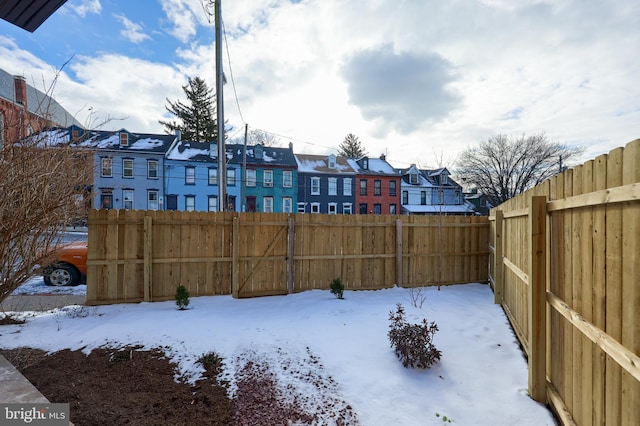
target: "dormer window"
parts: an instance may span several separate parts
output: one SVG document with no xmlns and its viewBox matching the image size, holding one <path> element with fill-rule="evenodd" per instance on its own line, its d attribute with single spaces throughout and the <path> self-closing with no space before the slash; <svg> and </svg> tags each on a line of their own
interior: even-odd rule
<svg viewBox="0 0 640 426">
<path fill-rule="evenodd" d="M 128 146 L 129 144 L 128 134 L 124 132 L 123 132 L 121 133 L 120 134 L 120 146 Z"/>
<path fill-rule="evenodd" d="M 440 175 L 440 183 L 441 185 L 445 185 L 448 184 L 448 175 L 445 173 L 444 173 Z"/>
<path fill-rule="evenodd" d="M 369 158 L 363 158 L 362 162 L 362 166 L 363 170 L 367 170 L 369 169 L 368 164 L 369 164 L 368 159 Z"/>
<path fill-rule="evenodd" d="M 418 174 L 416 173 L 410 173 L 409 176 L 409 183 L 412 184 L 418 184 Z"/>
<path fill-rule="evenodd" d="M 263 147 L 263 146 L 259 144 L 254 146 L 254 158 L 258 159 L 262 159 L 264 154 Z"/>
<path fill-rule="evenodd" d="M 332 154 L 331 154 L 328 159 L 328 167 L 332 169 L 335 169 L 336 167 L 336 156 Z"/>
</svg>

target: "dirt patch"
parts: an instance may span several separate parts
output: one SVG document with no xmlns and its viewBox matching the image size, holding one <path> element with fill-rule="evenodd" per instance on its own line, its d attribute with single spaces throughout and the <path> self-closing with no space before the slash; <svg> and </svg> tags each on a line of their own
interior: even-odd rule
<svg viewBox="0 0 640 426">
<path fill-rule="evenodd" d="M 166 358 L 161 349 L 145 350 L 134 347 L 116 349 L 95 349 L 88 356 L 80 351 L 65 350 L 48 355 L 40 350 L 25 348 L 0 351 L 40 392 L 52 402 L 70 403 L 71 422 L 77 425 L 155 425 L 160 424 L 183 425 L 265 425 L 312 424 L 359 425 L 358 421 L 350 406 L 335 397 L 336 385 L 331 378 L 323 373 L 318 359 L 309 354 L 306 359 L 295 362 L 285 356 L 284 368 L 292 373 L 293 379 L 312 388 L 306 391 L 280 384 L 270 365 L 252 355 L 236 360 L 239 367 L 235 376 L 235 394 L 233 399 L 229 397 L 228 383 L 222 379 L 223 360 L 215 356 L 202 357 L 205 374 L 194 384 L 175 379 L 177 372 L 176 365 Z M 312 373 L 308 366 L 318 369 L 321 373 Z"/>
</svg>

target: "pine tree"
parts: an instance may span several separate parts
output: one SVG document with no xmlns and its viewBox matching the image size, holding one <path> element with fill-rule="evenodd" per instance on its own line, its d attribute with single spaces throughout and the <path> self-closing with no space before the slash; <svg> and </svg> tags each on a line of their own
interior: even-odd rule
<svg viewBox="0 0 640 426">
<path fill-rule="evenodd" d="M 343 156 L 350 158 L 361 158 L 367 155 L 358 137 L 349 132 L 340 145 L 338 151 L 338 155 Z"/>
<path fill-rule="evenodd" d="M 165 126 L 165 131 L 170 134 L 178 130 L 181 132 L 181 139 L 203 142 L 217 141 L 217 126 L 215 102 L 215 96 L 204 80 L 198 77 L 188 79 L 188 84 L 182 87 L 188 101 L 187 105 L 178 100 L 174 102 L 167 99 L 169 106 L 165 107 L 168 112 L 175 116 L 178 120 L 168 121 L 159 121 L 159 123 Z"/>
</svg>

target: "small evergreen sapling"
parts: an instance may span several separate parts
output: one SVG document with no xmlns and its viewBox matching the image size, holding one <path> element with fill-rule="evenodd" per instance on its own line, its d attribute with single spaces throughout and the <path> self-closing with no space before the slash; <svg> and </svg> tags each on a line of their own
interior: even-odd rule
<svg viewBox="0 0 640 426">
<path fill-rule="evenodd" d="M 341 282 L 340 278 L 337 278 L 333 279 L 330 285 L 331 291 L 331 293 L 335 295 L 338 299 L 343 299 L 343 296 L 344 286 Z"/>
<path fill-rule="evenodd" d="M 186 308 L 189 304 L 190 303 L 189 298 L 189 293 L 185 286 L 181 285 L 180 284 L 177 288 L 175 296 L 176 304 L 178 306 L 179 310 L 185 310 Z"/>
</svg>

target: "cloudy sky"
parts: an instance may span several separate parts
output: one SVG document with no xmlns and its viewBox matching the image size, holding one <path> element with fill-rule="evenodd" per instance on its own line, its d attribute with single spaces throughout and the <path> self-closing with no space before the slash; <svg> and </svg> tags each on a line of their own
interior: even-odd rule
<svg viewBox="0 0 640 426">
<path fill-rule="evenodd" d="M 516 136 L 545 133 L 550 140 L 584 147 L 586 160 L 640 137 L 640 2 L 624 0 L 394 0 L 221 0 L 226 41 L 224 67 L 228 82 L 224 87 L 225 113 L 231 139 L 243 136 L 243 125 L 274 133 L 282 145 L 293 142 L 296 153 L 323 154 L 334 152 L 347 133 L 357 134 L 370 156 L 385 154 L 396 168 L 415 163 L 427 168 L 442 165 L 452 167 L 460 151 L 500 133 Z M 214 19 L 207 14 L 206 0 L 70 0 L 33 34 L 0 20 L 0 69 L 27 77 L 28 82 L 41 90 L 48 88 L 57 71 L 61 70 L 53 95 L 70 112 L 89 127 L 124 128 L 134 132 L 164 132 L 158 121 L 165 118 L 166 99 L 182 99 L 187 77 L 201 76 L 215 88 Z"/>
</svg>

